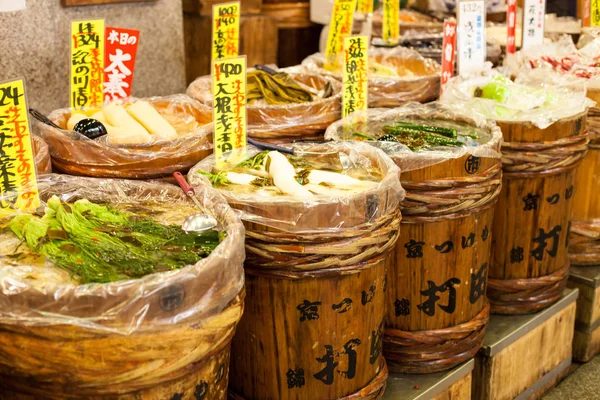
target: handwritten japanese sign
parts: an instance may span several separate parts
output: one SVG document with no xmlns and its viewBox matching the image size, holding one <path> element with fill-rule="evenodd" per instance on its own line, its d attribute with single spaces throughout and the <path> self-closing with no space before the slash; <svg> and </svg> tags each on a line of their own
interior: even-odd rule
<svg viewBox="0 0 600 400">
<path fill-rule="evenodd" d="M 522 42 L 522 48 L 525 49 L 542 44 L 544 39 L 544 24 L 545 4 L 545 0 L 525 0 L 524 7 Z"/>
<path fill-rule="evenodd" d="M 459 1 L 458 16 L 457 48 L 458 52 L 458 70 L 461 75 L 484 68 L 486 56 L 485 27 L 485 5 L 483 0 L 475 0 L 473 1 Z"/>
<path fill-rule="evenodd" d="M 246 107 L 246 56 L 232 58 L 213 60 L 213 83 L 212 92 L 214 96 L 213 105 L 214 137 L 214 152 L 217 163 L 221 163 L 230 158 L 235 158 L 243 156 L 246 150 L 247 113 Z"/>
<path fill-rule="evenodd" d="M 344 39 L 345 64 L 343 74 L 343 108 L 342 112 L 343 118 L 359 110 L 366 110 L 368 103 L 368 80 L 367 76 L 368 70 L 368 48 L 369 38 L 366 36 L 349 36 Z"/>
<path fill-rule="evenodd" d="M 516 26 L 517 4 L 517 0 L 508 0 L 507 9 L 507 44 L 506 49 L 507 53 L 515 53 L 516 49 L 515 36 Z"/>
<path fill-rule="evenodd" d="M 359 13 L 368 14 L 373 13 L 374 1 L 375 0 L 358 0 L 358 3 L 357 10 Z"/>
<path fill-rule="evenodd" d="M 234 57 L 238 56 L 239 46 L 240 16 L 240 1 L 228 3 L 218 4 L 213 5 L 213 19 L 212 42 L 212 60 L 230 57 Z"/>
<path fill-rule="evenodd" d="M 0 84 L 0 194 L 0 208 L 12 208 L 24 210 L 33 210 L 39 206 L 39 199 L 35 166 L 28 118 L 24 84 L 22 80 Z"/>
<path fill-rule="evenodd" d="M 103 101 L 104 61 L 104 37 L 105 33 L 103 20 L 92 20 L 88 21 L 80 21 L 72 22 L 71 55 L 71 93 L 70 104 L 71 108 L 97 107 L 101 106 Z"/>
<path fill-rule="evenodd" d="M 600 26 L 600 5 L 598 0 L 585 0 L 584 11 L 583 26 Z"/>
<path fill-rule="evenodd" d="M 383 39 L 385 43 L 390 44 L 394 44 L 398 43 L 400 33 L 399 24 L 400 0 L 384 0 L 383 5 Z"/>
<path fill-rule="evenodd" d="M 456 43 L 456 23 L 451 21 L 444 21 L 443 43 L 442 48 L 443 49 L 442 56 L 442 66 L 441 79 L 440 92 L 443 92 L 443 87 L 454 74 L 455 49 Z"/>
<path fill-rule="evenodd" d="M 356 7 L 357 0 L 335 0 L 332 12 L 327 42 L 326 53 L 327 62 L 324 68 L 336 70 L 336 59 L 338 55 L 343 53 L 344 47 L 344 37 L 348 36 L 352 33 L 353 18 Z"/>
<path fill-rule="evenodd" d="M 128 98 L 131 94 L 131 87 L 133 78 L 136 56 L 140 33 L 138 30 L 106 27 L 106 36 L 104 68 L 104 99 L 105 103 L 119 99 L 123 99 Z"/>
</svg>

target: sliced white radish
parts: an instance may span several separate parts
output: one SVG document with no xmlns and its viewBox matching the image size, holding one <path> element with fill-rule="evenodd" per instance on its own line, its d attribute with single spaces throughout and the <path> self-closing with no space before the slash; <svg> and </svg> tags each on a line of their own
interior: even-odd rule
<svg viewBox="0 0 600 400">
<path fill-rule="evenodd" d="M 362 188 L 357 188 L 345 190 L 339 188 L 327 187 L 326 186 L 312 183 L 308 183 L 304 187 L 313 193 L 318 195 L 337 196 L 342 197 L 350 195 L 363 190 Z"/>
<path fill-rule="evenodd" d="M 97 120 L 106 126 L 106 125 L 110 125 L 107 119 L 102 110 L 100 110 L 92 115 L 91 118 Z"/>
<path fill-rule="evenodd" d="M 227 172 L 226 177 L 231 183 L 241 185 L 250 185 L 253 181 L 257 179 L 257 177 L 253 175 L 243 173 Z"/>
<path fill-rule="evenodd" d="M 145 133 L 148 134 L 148 131 L 132 117 L 128 114 L 124 107 L 113 103 L 112 103 L 104 107 L 103 112 L 109 124 L 115 127 L 126 128 L 135 133 L 138 133 L 142 135 Z"/>
<path fill-rule="evenodd" d="M 176 130 L 160 114 L 151 104 L 145 101 L 137 101 L 127 107 L 127 112 L 151 134 L 155 135 L 158 138 L 168 140 L 174 139 L 178 137 Z"/>
<path fill-rule="evenodd" d="M 366 181 L 362 181 L 343 174 L 328 171 L 316 170 L 312 170 L 308 175 L 308 179 L 309 183 L 318 184 L 323 182 L 328 183 L 338 188 L 343 188 L 347 186 L 368 187 L 376 186 L 376 182 Z"/>
<path fill-rule="evenodd" d="M 272 151 L 267 154 L 265 162 L 265 168 L 273 179 L 274 183 L 283 193 L 294 196 L 303 197 L 311 197 L 313 196 L 311 192 L 303 186 L 298 183 L 295 178 L 296 174 L 294 167 L 288 160 L 286 156 L 276 151 Z"/>
<path fill-rule="evenodd" d="M 148 143 L 152 141 L 152 136 L 146 132 L 136 132 L 131 130 L 127 127 L 116 127 L 109 125 L 105 125 L 107 132 L 108 143 L 113 145 L 134 144 L 141 144 Z"/>
<path fill-rule="evenodd" d="M 67 130 L 72 131 L 73 131 L 75 125 L 82 120 L 85 119 L 90 118 L 84 114 L 78 113 L 72 113 L 70 117 L 67 122 Z"/>
</svg>

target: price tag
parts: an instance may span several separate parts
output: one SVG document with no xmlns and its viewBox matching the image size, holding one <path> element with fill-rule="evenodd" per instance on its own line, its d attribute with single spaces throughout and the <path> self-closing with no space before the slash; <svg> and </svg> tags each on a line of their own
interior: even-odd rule
<svg viewBox="0 0 600 400">
<path fill-rule="evenodd" d="M 343 104 L 342 116 L 345 117 L 359 110 L 366 110 L 368 107 L 368 48 L 369 38 L 366 36 L 349 36 L 344 39 L 344 44 L 345 64 L 343 74 Z"/>
<path fill-rule="evenodd" d="M 440 95 L 443 91 L 444 86 L 454 74 L 455 49 L 456 47 L 456 23 L 451 21 L 444 21 L 443 43 L 442 48 L 443 49 L 442 56 L 442 69 L 441 76 Z"/>
<path fill-rule="evenodd" d="M 600 7 L 599 0 L 585 0 L 584 9 L 584 15 L 583 26 L 589 27 L 590 26 L 600 26 Z"/>
<path fill-rule="evenodd" d="M 337 70 L 337 63 L 336 63 L 338 54 L 342 54 L 344 49 L 344 37 L 351 35 L 352 29 L 354 12 L 356 9 L 357 0 L 335 0 L 333 8 L 330 22 L 326 52 L 326 63 L 325 68 L 331 70 Z"/>
<path fill-rule="evenodd" d="M 400 0 L 384 0 L 383 5 L 383 41 L 387 44 L 393 45 L 398 43 L 400 34 L 399 20 L 400 4 Z"/>
<path fill-rule="evenodd" d="M 37 184 L 36 172 L 28 116 L 24 84 L 21 79 L 0 84 L 0 207 L 24 210 L 24 211 L 33 210 L 40 205 Z"/>
<path fill-rule="evenodd" d="M 375 0 L 358 0 L 357 12 L 365 14 L 369 14 L 373 13 L 374 1 Z"/>
<path fill-rule="evenodd" d="M 240 18 L 240 1 L 213 5 L 213 18 L 212 41 L 212 60 L 238 56 L 239 46 Z"/>
<path fill-rule="evenodd" d="M 70 104 L 71 108 L 99 107 L 103 104 L 104 58 L 104 37 L 105 33 L 103 20 L 89 20 L 72 22 L 71 53 L 71 93 Z"/>
<path fill-rule="evenodd" d="M 213 97 L 214 151 L 217 164 L 221 164 L 225 161 L 244 157 L 246 151 L 247 117 L 246 102 L 246 56 L 213 60 L 213 84 L 212 89 Z"/>
<path fill-rule="evenodd" d="M 515 32 L 516 30 L 517 6 L 517 0 L 508 0 L 507 9 L 507 42 L 506 51 L 511 54 L 516 52 L 516 48 Z"/>
<path fill-rule="evenodd" d="M 130 98 L 137 50 L 139 39 L 140 31 L 131 29 L 126 29 L 111 27 L 106 27 L 106 36 L 104 68 L 104 102 L 107 103 L 116 100 Z"/>
<path fill-rule="evenodd" d="M 544 26 L 545 4 L 545 0 L 525 0 L 524 7 L 524 16 L 522 38 L 522 48 L 525 49 L 538 45 L 543 44 L 544 38 Z"/>
<path fill-rule="evenodd" d="M 458 24 L 457 39 L 458 61 L 458 69 L 460 76 L 473 71 L 481 70 L 483 68 L 486 58 L 485 23 L 485 6 L 483 0 L 477 0 L 473 1 L 460 1 L 458 11 Z"/>
</svg>

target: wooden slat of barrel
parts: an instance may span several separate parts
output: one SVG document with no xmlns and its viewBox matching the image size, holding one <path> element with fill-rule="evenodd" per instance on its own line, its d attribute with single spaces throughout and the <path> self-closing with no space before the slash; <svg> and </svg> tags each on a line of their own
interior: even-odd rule
<svg viewBox="0 0 600 400">
<path fill-rule="evenodd" d="M 547 154 L 535 146 L 539 144 L 573 140 L 585 134 L 587 111 L 556 122 L 545 129 L 540 129 L 529 123 L 497 121 L 504 135 L 503 156 L 504 166 L 503 187 L 496 209 L 493 238 L 492 259 L 489 272 L 490 282 L 487 293 L 492 303 L 492 311 L 505 314 L 518 314 L 534 312 L 550 305 L 559 299 L 566 281 L 568 268 L 567 243 L 569 227 L 573 206 L 573 194 L 576 174 L 580 161 L 566 162 L 562 165 L 545 168 L 545 161 L 538 161 Z M 525 155 L 540 162 L 539 172 L 525 167 L 522 172 L 517 172 L 509 159 Z M 571 150 L 559 147 L 554 156 L 569 156 Z M 581 147 L 582 140 L 573 147 Z"/>
</svg>

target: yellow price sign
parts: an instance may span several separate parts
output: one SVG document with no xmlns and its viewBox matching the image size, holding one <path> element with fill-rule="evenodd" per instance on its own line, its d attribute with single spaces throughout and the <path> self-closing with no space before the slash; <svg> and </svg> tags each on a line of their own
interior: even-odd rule
<svg viewBox="0 0 600 400">
<path fill-rule="evenodd" d="M 400 33 L 399 22 L 400 0 L 384 0 L 383 5 L 383 39 L 385 43 L 390 44 L 397 44 L 399 40 Z"/>
<path fill-rule="evenodd" d="M 235 2 L 218 4 L 213 5 L 212 53 L 213 60 L 238 56 L 239 46 L 240 20 L 240 1 Z"/>
<path fill-rule="evenodd" d="M 373 13 L 374 4 L 374 0 L 358 0 L 358 5 L 357 10 L 359 13 L 368 14 Z"/>
<path fill-rule="evenodd" d="M 225 161 L 244 157 L 246 152 L 247 133 L 246 60 L 245 56 L 214 60 L 212 73 L 213 81 L 212 89 L 213 97 L 214 151 L 217 164 L 221 164 Z"/>
<path fill-rule="evenodd" d="M 29 123 L 24 84 L 21 79 L 0 84 L 0 207 L 5 209 L 9 208 L 27 211 L 36 209 L 40 205 L 32 144 L 31 133 Z"/>
<path fill-rule="evenodd" d="M 103 20 L 89 20 L 72 22 L 71 53 L 71 82 L 70 86 L 71 90 L 70 107 L 80 109 L 86 107 L 101 107 L 103 102 L 104 62 L 104 46 L 105 32 Z"/>
<path fill-rule="evenodd" d="M 335 0 L 330 21 L 328 38 L 326 50 L 326 63 L 325 68 L 336 70 L 336 64 L 337 56 L 343 52 L 344 46 L 343 38 L 352 34 L 353 19 L 356 8 L 357 0 Z"/>
<path fill-rule="evenodd" d="M 349 36 L 344 39 L 344 50 L 345 60 L 343 74 L 343 109 L 342 111 L 343 117 L 353 114 L 356 111 L 368 109 L 368 48 L 369 38 L 366 36 Z"/>
<path fill-rule="evenodd" d="M 590 5 L 584 11 L 584 26 L 590 26 L 590 25 L 595 27 L 600 26 L 600 7 L 599 0 L 586 0 L 586 4 Z"/>
</svg>

